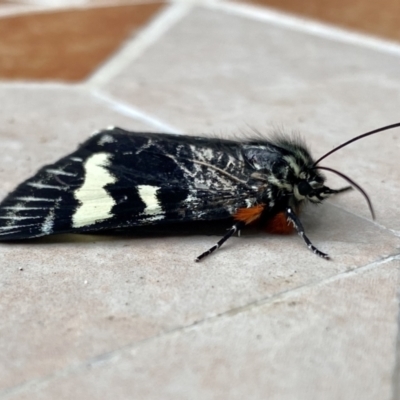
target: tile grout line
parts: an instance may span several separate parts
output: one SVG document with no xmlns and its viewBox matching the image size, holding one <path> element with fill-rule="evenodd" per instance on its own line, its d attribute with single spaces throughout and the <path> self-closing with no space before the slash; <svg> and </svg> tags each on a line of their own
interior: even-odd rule
<svg viewBox="0 0 400 400">
<path fill-rule="evenodd" d="M 230 309 L 216 315 L 208 317 L 185 326 L 179 326 L 153 336 L 138 341 L 96 356 L 52 373 L 43 377 L 33 379 L 22 383 L 16 386 L 4 389 L 0 393 L 0 398 L 5 399 L 9 396 L 28 391 L 32 394 L 32 391 L 57 379 L 70 376 L 104 364 L 112 361 L 125 353 L 130 353 L 140 346 L 149 342 L 178 334 L 192 331 L 202 326 L 216 322 L 225 317 L 232 317 L 247 311 L 251 312 L 261 307 L 287 300 L 310 288 L 317 288 L 343 278 L 352 277 L 364 272 L 372 270 L 392 261 L 400 261 L 400 255 L 394 255 L 348 271 L 344 271 L 318 281 L 308 283 L 286 291 L 281 292 L 269 297 L 251 302 L 245 305 Z M 395 396 L 392 400 L 398 400 Z M 400 313 L 399 315 L 399 324 L 400 322 Z M 398 371 L 397 367 L 394 372 Z M 394 394 L 398 393 L 394 391 Z"/>
<path fill-rule="evenodd" d="M 12 82 L 0 80 L 0 89 L 5 88 L 7 89 L 14 88 L 30 90 L 35 90 L 39 89 L 44 90 L 55 90 L 59 89 L 80 91 L 85 94 L 94 97 L 95 101 L 105 104 L 108 108 L 113 110 L 120 114 L 128 117 L 136 121 L 141 121 L 152 126 L 159 131 L 166 133 L 183 134 L 181 130 L 154 116 L 141 110 L 141 109 L 131 104 L 122 101 L 110 95 L 105 93 L 100 90 L 94 89 L 89 90 L 84 84 L 80 83 L 45 82 L 43 83 L 35 81 L 18 81 Z"/>
<path fill-rule="evenodd" d="M 108 107 L 121 114 L 129 117 L 146 123 L 151 125 L 160 130 L 166 133 L 183 134 L 180 130 L 146 113 L 135 107 L 131 104 L 126 103 L 114 98 L 109 95 L 97 90 L 90 91 L 91 95 L 95 97 L 95 99 L 105 103 Z"/>
<path fill-rule="evenodd" d="M 94 3 L 77 4 L 69 5 L 54 5 L 28 4 L 11 5 L 6 8 L 0 6 L 0 19 L 5 18 L 9 18 L 41 13 L 50 13 L 63 12 L 89 10 L 100 8 L 104 8 L 126 6 L 132 5 L 133 6 L 148 5 L 160 3 L 167 0 L 120 0 L 117 4 L 110 0 L 103 0 L 105 1 Z"/>
<path fill-rule="evenodd" d="M 400 231 L 394 230 L 396 229 L 391 229 L 368 217 L 360 215 L 354 212 L 349 210 L 338 204 L 333 203 L 332 200 L 328 200 L 326 204 L 330 204 L 329 205 L 350 215 L 363 220 L 368 223 L 369 223 L 378 228 L 383 230 L 389 234 L 394 236 L 396 237 L 400 237 Z"/>
<path fill-rule="evenodd" d="M 148 48 L 158 41 L 166 32 L 183 18 L 191 10 L 193 6 L 189 4 L 178 3 L 174 3 L 167 6 L 167 8 L 158 13 L 154 19 L 141 30 L 125 42 L 119 50 L 112 56 L 83 83 L 88 87 L 100 88 L 107 83 L 124 70 L 126 66 L 139 57 Z"/>
<path fill-rule="evenodd" d="M 228 1 L 223 1 L 214 3 L 205 3 L 204 6 L 210 9 L 222 11 L 234 15 L 269 23 L 284 28 L 299 32 L 306 33 L 329 40 L 355 45 L 398 56 L 400 56 L 400 44 L 394 41 L 387 40 L 374 36 L 342 28 L 332 24 L 324 23 L 311 19 L 275 10 L 265 7 L 257 6 L 241 3 L 232 3 Z"/>
</svg>

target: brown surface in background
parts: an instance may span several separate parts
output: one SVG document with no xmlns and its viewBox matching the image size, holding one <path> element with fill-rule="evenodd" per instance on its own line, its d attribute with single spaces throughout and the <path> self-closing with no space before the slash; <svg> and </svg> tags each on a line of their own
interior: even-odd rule
<svg viewBox="0 0 400 400">
<path fill-rule="evenodd" d="M 76 9 L 44 13 L 32 13 L 11 17 L 0 18 L 0 79 L 51 80 L 78 81 L 86 78 L 120 46 L 135 30 L 144 25 L 158 12 L 164 3 L 160 2 L 155 4 L 143 4 L 102 8 Z M 270 7 L 385 38 L 400 41 L 400 1 L 392 0 L 383 0 L 379 3 L 368 0 L 334 0 L 330 1 L 310 0 L 299 1 L 293 0 L 249 0 L 249 2 Z M 5 0 L 0 0 L 0 4 L 14 2 Z"/>
<path fill-rule="evenodd" d="M 271 7 L 318 20 L 322 21 L 385 38 L 400 41 L 400 1 L 396 0 L 383 0 L 379 1 L 365 0 L 333 0 L 329 1 L 313 0 L 300 1 L 296 0 L 248 0 L 252 3 Z"/>
<path fill-rule="evenodd" d="M 0 19 L 0 77 L 11 79 L 23 79 L 34 80 L 43 79 L 71 81 L 77 81 L 85 78 L 114 52 L 121 44 L 136 29 L 147 23 L 152 16 L 160 9 L 163 3 L 154 4 L 85 9 L 78 9 L 67 11 L 32 14 L 26 14 L 22 16 L 4 18 Z"/>
</svg>

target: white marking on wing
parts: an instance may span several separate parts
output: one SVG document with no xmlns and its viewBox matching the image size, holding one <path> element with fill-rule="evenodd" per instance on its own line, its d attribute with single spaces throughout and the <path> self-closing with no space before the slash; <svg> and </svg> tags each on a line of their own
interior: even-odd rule
<svg viewBox="0 0 400 400">
<path fill-rule="evenodd" d="M 54 224 L 54 218 L 55 216 L 54 209 L 52 209 L 47 216 L 44 221 L 41 227 L 41 232 L 44 234 L 48 234 L 52 233 Z"/>
<path fill-rule="evenodd" d="M 76 176 L 76 174 L 67 172 L 62 170 L 56 169 L 46 169 L 46 173 L 47 172 L 51 174 L 57 175 L 72 176 L 72 177 Z"/>
<path fill-rule="evenodd" d="M 114 200 L 105 189 L 105 186 L 116 182 L 116 178 L 105 168 L 109 163 L 111 155 L 106 153 L 97 153 L 88 158 L 84 164 L 85 174 L 84 183 L 79 189 L 74 192 L 74 197 L 78 200 L 80 204 L 74 214 L 72 219 L 74 228 L 87 226 L 99 221 L 108 219 L 112 217 L 111 209 L 115 204 Z"/>
<path fill-rule="evenodd" d="M 32 227 L 32 226 L 36 226 L 36 224 L 28 224 L 26 225 L 20 225 L 4 226 L 0 227 L 0 235 L 8 235 L 11 233 L 7 231 L 14 230 L 12 231 L 17 230 L 21 228 Z M 13 231 L 12 233 L 14 233 Z"/>
<path fill-rule="evenodd" d="M 250 199 L 245 199 L 245 201 L 247 208 L 251 208 L 253 205 L 253 201 Z"/>
<path fill-rule="evenodd" d="M 163 219 L 164 213 L 162 209 L 159 201 L 157 197 L 157 191 L 159 187 L 147 185 L 138 185 L 137 190 L 138 188 L 139 195 L 142 201 L 145 203 L 146 207 L 143 214 L 152 215 L 155 216 L 149 219 L 154 220 Z"/>
<path fill-rule="evenodd" d="M 28 196 L 26 197 L 17 197 L 14 199 L 28 202 L 40 201 L 47 202 L 52 202 L 56 201 L 53 199 L 43 198 Z"/>
<path fill-rule="evenodd" d="M 98 141 L 98 145 L 104 145 L 106 143 L 112 143 L 116 141 L 116 139 L 111 135 L 103 134 Z M 111 128 L 112 131 L 115 128 Z M 109 127 L 108 129 L 110 129 Z"/>
<path fill-rule="evenodd" d="M 21 220 L 32 219 L 36 219 L 43 218 L 40 216 L 21 216 L 12 215 L 8 216 L 0 216 L 0 219 L 11 220 Z"/>
<path fill-rule="evenodd" d="M 35 188 L 40 189 L 52 189 L 61 190 L 65 190 L 65 188 L 63 187 L 52 185 L 50 185 L 44 184 L 40 182 L 28 182 L 27 185 L 28 185 Z"/>
<path fill-rule="evenodd" d="M 6 207 L 2 207 L 2 209 L 16 211 L 36 210 L 42 210 L 46 208 L 42 207 L 33 207 L 15 206 L 8 206 Z"/>
</svg>

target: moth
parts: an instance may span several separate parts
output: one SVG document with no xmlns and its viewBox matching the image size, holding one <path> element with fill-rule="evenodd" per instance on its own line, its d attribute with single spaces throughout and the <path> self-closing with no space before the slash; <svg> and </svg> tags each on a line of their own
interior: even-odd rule
<svg viewBox="0 0 400 400">
<path fill-rule="evenodd" d="M 360 135 L 338 146 L 315 161 L 302 140 L 281 135 L 269 140 L 258 137 L 241 141 L 216 138 L 157 133 L 129 132 L 119 128 L 112 128 L 99 132 L 80 145 L 76 151 L 50 165 L 44 166 L 32 177 L 23 182 L 0 203 L 0 241 L 22 240 L 60 233 L 72 233 L 127 229 L 135 227 L 196 221 L 232 220 L 231 227 L 217 243 L 195 259 L 199 261 L 219 248 L 227 239 L 247 226 L 257 224 L 270 232 L 289 233 L 296 230 L 311 251 L 322 258 L 329 259 L 328 255 L 317 249 L 307 237 L 298 215 L 306 203 L 320 203 L 331 196 L 347 191 L 353 187 L 363 194 L 374 218 L 373 207 L 367 194 L 359 185 L 343 173 L 328 167 L 321 166 L 320 162 L 336 151 L 364 137 L 400 126 L 396 123 Z M 334 172 L 351 185 L 338 189 L 332 189 L 325 185 L 326 179 L 321 171 Z"/>
</svg>

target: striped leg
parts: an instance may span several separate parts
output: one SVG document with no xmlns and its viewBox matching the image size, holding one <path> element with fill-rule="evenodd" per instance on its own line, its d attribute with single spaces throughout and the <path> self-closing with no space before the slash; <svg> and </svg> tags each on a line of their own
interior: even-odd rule
<svg viewBox="0 0 400 400">
<path fill-rule="evenodd" d="M 290 207 L 286 208 L 286 213 L 288 221 L 291 222 L 297 231 L 299 235 L 304 241 L 309 249 L 315 254 L 325 259 L 329 259 L 329 255 L 322 252 L 317 249 L 312 243 L 306 235 L 303 227 L 300 220 Z"/>
<path fill-rule="evenodd" d="M 220 247 L 233 235 L 237 232 L 241 233 L 240 232 L 240 230 L 244 227 L 245 223 L 244 223 L 240 221 L 240 222 L 235 223 L 221 239 L 213 246 L 208 250 L 197 257 L 195 261 L 198 262 L 215 251 Z"/>
</svg>

